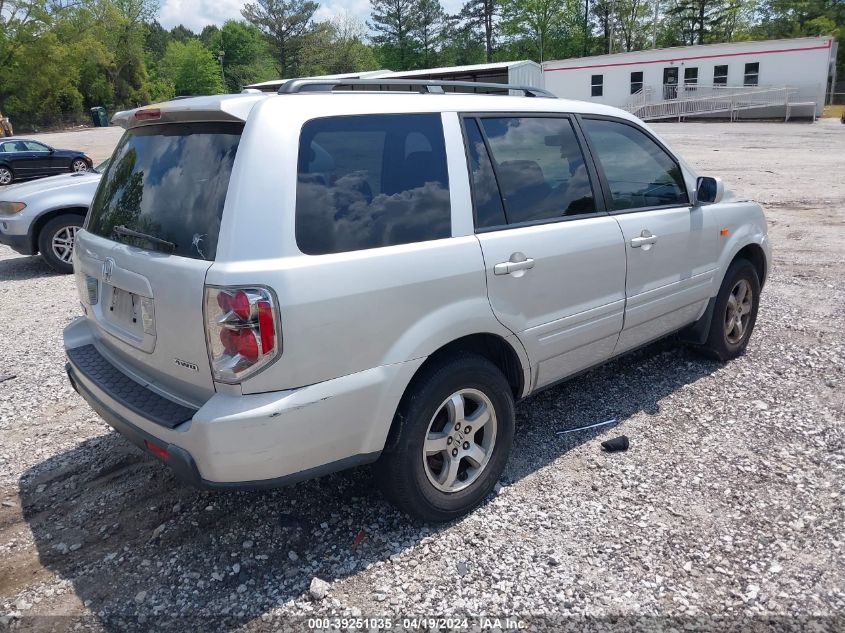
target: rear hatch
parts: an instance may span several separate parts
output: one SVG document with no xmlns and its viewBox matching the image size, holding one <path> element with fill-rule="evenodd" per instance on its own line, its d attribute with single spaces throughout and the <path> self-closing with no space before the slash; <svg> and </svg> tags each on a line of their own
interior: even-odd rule
<svg viewBox="0 0 845 633">
<path fill-rule="evenodd" d="M 144 125 L 127 130 L 116 149 L 95 196 L 83 230 L 78 235 L 75 250 L 75 273 L 80 295 L 103 352 L 128 373 L 176 399 L 198 406 L 214 393 L 214 386 L 208 361 L 203 324 L 203 292 L 206 273 L 215 258 L 218 234 L 231 172 L 243 127 L 240 122 L 174 122 Z"/>
</svg>

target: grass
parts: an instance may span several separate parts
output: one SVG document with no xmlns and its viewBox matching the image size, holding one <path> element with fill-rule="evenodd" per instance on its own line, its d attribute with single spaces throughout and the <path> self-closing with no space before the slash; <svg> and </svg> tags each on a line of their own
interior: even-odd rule
<svg viewBox="0 0 845 633">
<path fill-rule="evenodd" d="M 841 118 L 845 112 L 845 105 L 829 105 L 824 108 L 822 117 Z"/>
</svg>

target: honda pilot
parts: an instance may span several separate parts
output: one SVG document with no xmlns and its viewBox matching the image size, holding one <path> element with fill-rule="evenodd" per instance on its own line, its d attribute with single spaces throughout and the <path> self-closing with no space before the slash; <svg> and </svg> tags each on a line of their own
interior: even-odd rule
<svg viewBox="0 0 845 633">
<path fill-rule="evenodd" d="M 506 464 L 514 435 L 514 402 L 610 359 L 675 333 L 723 362 L 742 354 L 749 342 L 772 255 L 761 206 L 726 193 L 717 178 L 700 177 L 641 121 L 621 110 L 593 103 L 553 99 L 540 90 L 504 86 L 511 94 L 466 94 L 450 84 L 300 80 L 283 85 L 279 94 L 249 94 L 191 98 L 119 113 L 115 120 L 125 128 L 73 248 L 73 267 L 84 314 L 64 330 L 68 375 L 75 388 L 110 425 L 195 487 L 223 489 L 277 486 L 372 462 L 376 480 L 399 508 L 419 519 L 445 522 L 471 510 L 491 492 Z"/>
</svg>

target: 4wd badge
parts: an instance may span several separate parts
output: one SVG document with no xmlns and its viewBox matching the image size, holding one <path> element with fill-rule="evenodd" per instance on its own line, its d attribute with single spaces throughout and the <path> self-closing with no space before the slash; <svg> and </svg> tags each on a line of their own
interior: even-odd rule
<svg viewBox="0 0 845 633">
<path fill-rule="evenodd" d="M 172 359 L 176 365 L 183 368 L 189 369 L 195 372 L 199 371 L 198 365 L 193 363 L 176 358 Z"/>
</svg>

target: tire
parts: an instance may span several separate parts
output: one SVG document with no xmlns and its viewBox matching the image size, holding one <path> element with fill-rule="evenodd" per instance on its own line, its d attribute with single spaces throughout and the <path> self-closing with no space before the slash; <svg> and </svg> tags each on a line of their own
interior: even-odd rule
<svg viewBox="0 0 845 633">
<path fill-rule="evenodd" d="M 748 260 L 738 259 L 731 264 L 724 278 L 716 300 L 707 339 L 701 349 L 706 354 L 723 362 L 737 357 L 744 353 L 755 325 L 758 310 L 761 285 L 755 268 Z M 740 304 L 738 310 L 736 298 L 742 296 L 747 296 Z M 743 295 L 743 289 L 751 296 Z"/>
<path fill-rule="evenodd" d="M 70 172 L 85 172 L 89 171 L 89 167 L 86 161 L 80 158 L 77 158 L 72 161 L 70 168 Z"/>
<path fill-rule="evenodd" d="M 387 497 L 404 512 L 417 519 L 430 522 L 444 522 L 465 514 L 481 503 L 494 487 L 507 462 L 514 435 L 514 402 L 510 386 L 500 370 L 484 357 L 469 353 L 464 353 L 425 369 L 411 384 L 398 408 L 388 445 L 375 467 L 374 472 Z M 465 429 L 480 419 L 485 419 L 468 434 Z M 463 402 L 464 417 L 455 412 L 461 409 L 453 404 Z M 429 455 L 424 449 L 425 443 L 436 450 Z M 457 471 L 448 467 L 457 462 Z M 485 409 L 494 415 L 483 415 Z M 457 460 L 450 456 L 457 451 Z M 463 427 L 455 430 L 455 423 Z"/>
<path fill-rule="evenodd" d="M 13 170 L 9 167 L 2 165 L 0 168 L 0 186 L 7 185 L 11 184 L 14 180 L 14 174 Z"/>
<path fill-rule="evenodd" d="M 38 237 L 38 244 L 40 253 L 45 262 L 54 270 L 59 273 L 68 274 L 73 272 L 71 259 L 73 243 L 76 234 L 83 223 L 85 217 L 75 214 L 67 214 L 58 216 L 48 221 L 42 228 Z"/>
</svg>

